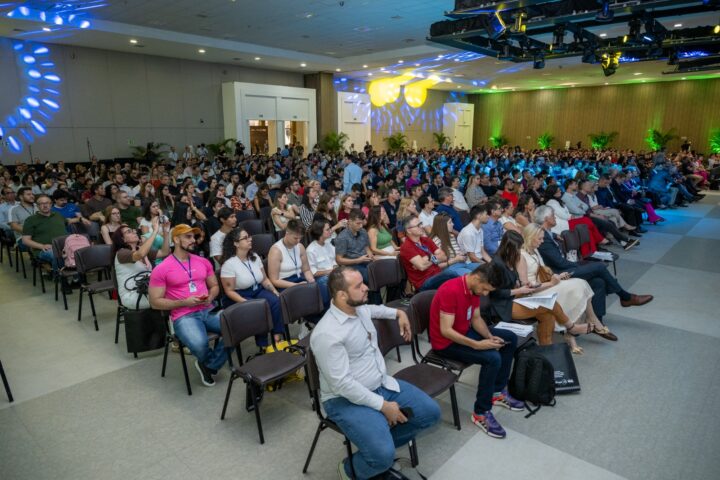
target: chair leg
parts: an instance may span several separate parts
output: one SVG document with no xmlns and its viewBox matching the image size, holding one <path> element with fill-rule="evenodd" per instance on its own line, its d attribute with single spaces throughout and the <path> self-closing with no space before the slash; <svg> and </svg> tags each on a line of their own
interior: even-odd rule
<svg viewBox="0 0 720 480">
<path fill-rule="evenodd" d="M 613 266 L 614 274 L 617 278 L 617 275 L 616 262 L 614 261 L 613 260 L 612 264 Z"/>
<path fill-rule="evenodd" d="M 453 416 L 453 421 L 458 431 L 461 430 L 461 427 L 459 415 L 457 402 L 456 393 L 454 385 L 453 384 L 450 388 L 451 404 Z"/>
<path fill-rule="evenodd" d="M 264 437 L 262 427 L 261 419 L 259 409 L 259 404 L 256 397 L 255 392 L 255 387 L 253 383 L 248 383 L 247 386 L 250 390 L 251 398 L 253 405 L 253 409 L 255 413 L 256 420 L 260 442 L 262 444 L 264 444 Z"/>
<path fill-rule="evenodd" d="M 191 386 L 190 384 L 188 372 L 187 365 L 184 352 L 184 346 L 182 342 L 178 341 L 180 352 L 181 361 L 188 394 L 190 397 L 192 394 Z"/>
<path fill-rule="evenodd" d="M 228 386 L 224 402 L 221 415 L 221 420 L 224 420 L 226 413 L 227 406 L 228 404 L 232 386 L 235 379 L 236 378 L 234 374 L 230 377 L 228 384 Z"/>
<path fill-rule="evenodd" d="M 351 469 L 351 478 L 354 480 L 357 478 L 352 460 L 353 455 L 352 450 L 352 446 L 350 441 L 346 436 L 344 441 L 348 455 L 348 458 L 347 456 Z"/>
<path fill-rule="evenodd" d="M 27 279 L 27 273 L 25 264 L 24 260 L 24 256 L 22 252 L 20 252 L 20 263 L 22 268 L 23 278 L 26 279 Z"/>
<path fill-rule="evenodd" d="M 40 280 L 42 293 L 45 294 L 46 292 L 44 278 L 42 269 L 39 264 L 38 269 Z"/>
<path fill-rule="evenodd" d="M 9 247 L 8 245 L 7 250 L 8 261 L 11 268 L 13 267 L 12 253 L 11 252 L 10 245 Z"/>
<path fill-rule="evenodd" d="M 82 321 L 81 320 L 82 313 L 83 295 L 83 288 L 82 286 L 79 290 L 79 295 L 78 314 L 78 322 Z"/>
<path fill-rule="evenodd" d="M 169 350 L 169 346 L 171 342 L 170 338 L 169 337 L 166 341 L 164 350 L 163 361 L 162 369 L 161 373 L 161 377 L 165 377 L 166 366 L 167 362 L 168 354 Z"/>
<path fill-rule="evenodd" d="M 397 360 L 399 364 L 401 362 L 401 358 L 399 346 L 397 347 L 396 348 Z"/>
<path fill-rule="evenodd" d="M 31 263 L 31 265 L 33 269 L 32 274 L 33 272 L 32 280 L 33 284 L 33 288 L 37 286 L 37 281 L 36 277 L 37 273 L 37 269 L 36 265 L 32 264 L 32 260 Z"/>
<path fill-rule="evenodd" d="M 68 311 L 67 295 L 65 289 L 69 286 L 66 279 L 63 277 L 62 279 L 61 277 L 62 296 L 63 298 L 64 310 Z"/>
<path fill-rule="evenodd" d="M 96 313 L 94 305 L 93 294 L 90 292 L 88 292 L 88 296 L 90 303 L 92 313 L 94 322 L 95 330 L 97 331 L 99 330 L 98 325 Z"/>
<path fill-rule="evenodd" d="M 59 284 L 61 280 L 62 277 L 58 278 L 57 275 L 54 280 L 55 296 L 55 301 L 57 302 L 59 299 Z"/>
<path fill-rule="evenodd" d="M 411 465 L 414 469 L 419 464 L 419 460 L 418 458 L 416 441 L 413 438 L 408 444 L 409 451 L 411 463 Z"/>
<path fill-rule="evenodd" d="M 115 337 L 115 344 L 118 344 L 119 337 L 120 319 L 121 314 L 120 313 L 120 307 L 118 306 L 116 314 L 116 318 Z"/>
<path fill-rule="evenodd" d="M 14 401 L 7 378 L 2 365 L 2 362 L 0 362 L 0 376 L 2 377 L 2 381 L 8 398 L 8 400 L 11 404 Z"/>
<path fill-rule="evenodd" d="M 303 474 L 307 473 L 308 468 L 321 432 L 322 432 L 323 423 L 320 422 L 316 431 L 312 444 L 302 471 Z"/>
</svg>

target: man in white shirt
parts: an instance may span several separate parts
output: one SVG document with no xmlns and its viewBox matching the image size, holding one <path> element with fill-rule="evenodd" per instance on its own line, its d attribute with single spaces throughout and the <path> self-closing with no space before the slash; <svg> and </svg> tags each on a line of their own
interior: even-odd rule
<svg viewBox="0 0 720 480">
<path fill-rule="evenodd" d="M 457 238 L 458 245 L 463 253 L 467 254 L 469 262 L 480 264 L 484 262 L 491 262 L 491 257 L 484 248 L 483 235 L 483 225 L 487 222 L 489 217 L 485 205 L 476 205 L 470 211 L 471 222 L 463 228 Z"/>
<path fill-rule="evenodd" d="M 220 264 L 222 253 L 224 240 L 226 236 L 237 224 L 237 217 L 232 209 L 227 207 L 223 207 L 217 212 L 217 217 L 220 222 L 221 226 L 211 237 L 209 251 L 211 257 Z"/>
<path fill-rule="evenodd" d="M 175 166 L 178 160 L 178 152 L 177 154 L 176 149 L 173 145 L 172 147 L 171 145 L 170 150 L 167 154 L 167 158 L 169 162 L 172 166 Z"/>
<path fill-rule="evenodd" d="M 408 342 L 411 337 L 410 325 L 406 314 L 402 311 L 378 305 L 366 305 L 369 289 L 363 282 L 362 275 L 352 267 L 339 267 L 330 274 L 329 285 L 332 300 L 331 307 L 313 330 L 310 344 L 318 365 L 320 376 L 321 400 L 327 416 L 337 424 L 359 451 L 352 456 L 352 467 L 346 459 L 339 464 L 340 478 L 350 478 L 352 471 L 358 479 L 369 479 L 389 470 L 393 463 L 396 449 L 414 439 L 417 434 L 435 424 L 441 418 L 438 404 L 415 386 L 388 375 L 384 359 L 378 347 L 377 332 L 370 318 L 393 320 L 397 317 L 401 334 Z"/>
<path fill-rule="evenodd" d="M 453 205 L 456 210 L 461 211 L 469 211 L 470 207 L 469 207 L 463 194 L 459 189 L 460 187 L 460 177 L 453 177 L 451 183 L 453 198 Z"/>
</svg>

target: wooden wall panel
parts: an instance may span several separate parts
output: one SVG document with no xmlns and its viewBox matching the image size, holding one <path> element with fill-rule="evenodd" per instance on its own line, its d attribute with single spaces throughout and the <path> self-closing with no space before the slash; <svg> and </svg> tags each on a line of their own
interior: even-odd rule
<svg viewBox="0 0 720 480">
<path fill-rule="evenodd" d="M 648 149 L 644 141 L 648 128 L 657 128 L 664 131 L 674 127 L 678 135 L 688 137 L 699 151 L 707 151 L 710 129 L 720 128 L 720 79 L 664 82 L 642 84 L 528 91 L 469 95 L 469 101 L 475 104 L 474 146 L 489 145 L 489 137 L 503 133 L 513 145 L 519 145 L 525 148 L 536 148 L 536 138 L 547 130 L 556 137 L 554 146 L 564 146 L 567 139 L 574 145 L 581 141 L 584 147 L 589 145 L 588 132 L 617 131 L 619 135 L 613 145 L 621 148 Z M 676 140 L 668 144 L 671 150 L 678 150 L 682 141 Z"/>
</svg>

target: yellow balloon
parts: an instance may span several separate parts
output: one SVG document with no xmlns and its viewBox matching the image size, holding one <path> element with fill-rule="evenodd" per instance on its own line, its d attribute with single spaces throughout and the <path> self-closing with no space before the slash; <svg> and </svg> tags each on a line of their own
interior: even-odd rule
<svg viewBox="0 0 720 480">
<path fill-rule="evenodd" d="M 418 108 L 424 104 L 426 100 L 427 96 L 427 90 L 424 85 L 422 85 L 420 81 L 412 84 L 406 85 L 404 89 L 404 94 L 405 100 L 408 105 L 413 108 Z"/>
<path fill-rule="evenodd" d="M 368 92 L 370 96 L 371 102 L 374 105 L 378 107 L 382 107 L 386 102 L 381 92 L 381 81 L 374 81 L 369 84 L 368 88 Z"/>
</svg>

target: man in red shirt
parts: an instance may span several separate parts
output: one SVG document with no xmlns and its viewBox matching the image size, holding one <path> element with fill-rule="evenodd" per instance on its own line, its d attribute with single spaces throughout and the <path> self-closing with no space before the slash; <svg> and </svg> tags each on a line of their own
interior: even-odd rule
<svg viewBox="0 0 720 480">
<path fill-rule="evenodd" d="M 426 236 L 420 220 L 417 215 L 410 215 L 401 221 L 407 237 L 400 247 L 400 261 L 408 276 L 409 280 L 417 291 L 435 289 L 448 280 L 459 276 L 459 272 L 447 270 L 449 263 L 446 255 L 435 243 Z"/>
<path fill-rule="evenodd" d="M 470 420 L 491 437 L 502 438 L 506 437 L 506 432 L 494 417 L 491 411 L 493 405 L 498 405 L 513 411 L 524 411 L 524 403 L 511 397 L 507 391 L 507 384 L 517 343 L 517 336 L 510 331 L 487 326 L 480 314 L 480 296 L 486 296 L 502 283 L 501 274 L 493 263 L 485 263 L 467 275 L 447 281 L 438 290 L 432 301 L 430 312 L 429 335 L 433 349 L 438 355 L 461 362 L 481 365 L 474 409 Z"/>
<path fill-rule="evenodd" d="M 515 183 L 512 178 L 508 177 L 502 181 L 502 190 L 501 197 L 509 200 L 516 208 L 518 201 L 519 197 L 515 190 Z"/>
</svg>

